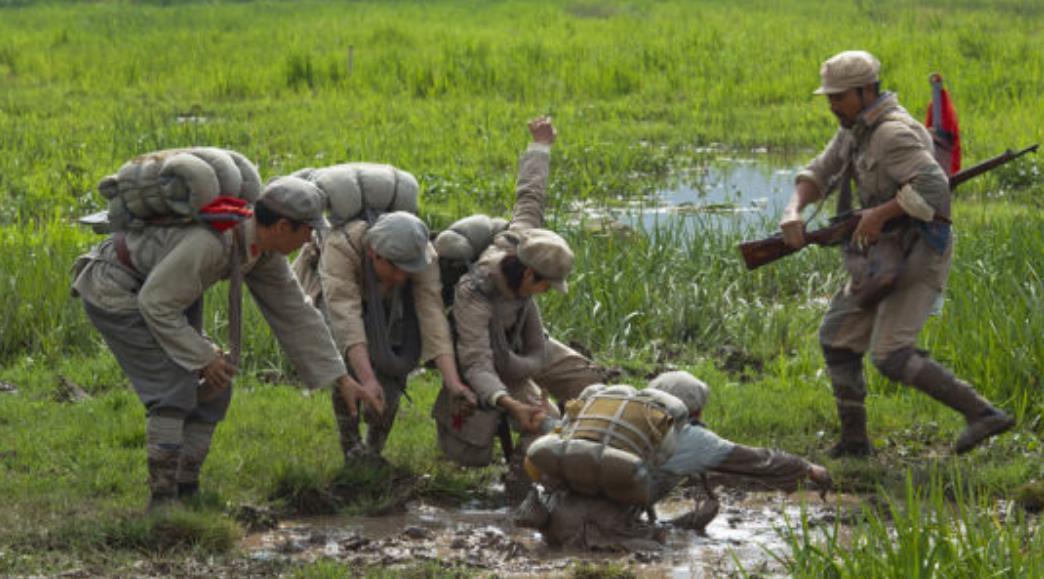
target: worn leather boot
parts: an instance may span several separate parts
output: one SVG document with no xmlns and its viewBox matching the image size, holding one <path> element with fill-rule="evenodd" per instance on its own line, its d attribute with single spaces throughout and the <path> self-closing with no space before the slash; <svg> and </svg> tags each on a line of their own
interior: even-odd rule
<svg viewBox="0 0 1044 579">
<path fill-rule="evenodd" d="M 866 430 L 866 409 L 862 401 L 846 400 L 837 398 L 837 406 L 841 429 L 840 440 L 827 451 L 829 457 L 837 459 L 845 457 L 866 458 L 872 454 L 872 448 Z"/>
<path fill-rule="evenodd" d="M 179 499 L 190 499 L 199 495 L 199 481 L 201 468 L 209 452 L 215 424 L 196 422 L 186 422 L 183 431 L 183 444 L 179 462 L 177 477 L 177 495 Z"/>
<path fill-rule="evenodd" d="M 158 411 L 149 415 L 146 420 L 146 446 L 150 496 L 146 512 L 152 512 L 160 508 L 177 503 L 177 475 L 182 449 L 184 419 L 179 413 Z"/>
<path fill-rule="evenodd" d="M 832 458 L 852 457 L 865 458 L 873 452 L 866 430 L 867 419 L 864 402 L 866 395 L 866 384 L 863 369 L 863 355 L 845 348 L 835 348 L 824 345 L 823 350 L 828 374 L 830 378 L 836 402 L 840 424 L 840 440 L 826 452 Z"/>
<path fill-rule="evenodd" d="M 177 473 L 180 455 L 180 449 L 165 449 L 151 446 L 148 450 L 148 462 L 150 497 L 146 512 L 153 512 L 164 507 L 170 506 L 176 503 L 178 498 Z"/>
<path fill-rule="evenodd" d="M 909 384 L 964 415 L 967 425 L 956 440 L 954 448 L 957 454 L 962 454 L 971 450 L 989 438 L 1001 434 L 1014 426 L 1015 420 L 980 396 L 971 385 L 959 379 L 949 370 L 937 362 L 925 356 L 921 361 L 921 366 L 911 380 Z"/>
</svg>

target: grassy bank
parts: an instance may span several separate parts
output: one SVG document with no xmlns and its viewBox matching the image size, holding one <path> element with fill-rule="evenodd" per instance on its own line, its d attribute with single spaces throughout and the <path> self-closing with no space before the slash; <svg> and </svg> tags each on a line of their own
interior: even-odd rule
<svg viewBox="0 0 1044 579">
<path fill-rule="evenodd" d="M 570 293 L 542 298 L 543 315 L 555 337 L 579 342 L 634 384 L 666 366 L 690 369 L 713 385 L 709 424 L 729 438 L 801 452 L 819 460 L 836 433 L 835 411 L 814 333 L 842 273 L 836 252 L 813 249 L 753 273 L 745 272 L 733 245 L 742 238 L 771 233 L 776 215 L 744 230 L 719 230 L 708 221 L 692 238 L 679 231 L 594 233 L 567 210 L 574 200 L 608 201 L 657 190 L 676 167 L 707 163 L 710 143 L 741 154 L 758 146 L 802 160 L 827 140 L 836 126 L 823 101 L 810 95 L 821 59 L 855 45 L 874 51 L 884 63 L 884 84 L 919 116 L 929 96 L 928 71 L 943 71 L 959 108 L 966 161 L 976 162 L 1003 149 L 1042 140 L 1044 12 L 1038 2 L 901 1 L 821 5 L 815 2 L 474 2 L 0 3 L 0 383 L 0 420 L 0 574 L 53 573 L 80 566 L 90 574 L 132 573 L 137 560 L 236 558 L 227 548 L 247 528 L 229 513 L 243 503 L 300 511 L 305 504 L 357 510 L 397 501 L 391 479 L 426 497 L 456 501 L 495 479 L 497 470 L 460 471 L 434 458 L 433 426 L 427 416 L 437 386 L 429 374 L 416 380 L 389 443 L 388 458 L 409 480 L 388 471 L 341 472 L 328 393 L 306 396 L 294 388 L 294 376 L 251 301 L 246 307 L 244 375 L 204 472 L 205 500 L 171 529 L 139 515 L 145 500 L 143 411 L 112 358 L 67 291 L 69 265 L 99 237 L 71 225 L 73 217 L 101 207 L 93 185 L 129 158 L 150 149 L 203 144 L 235 148 L 257 162 L 265 179 L 300 168 L 357 160 L 391 162 L 415 173 L 422 183 L 422 213 L 436 228 L 474 210 L 503 214 L 510 205 L 516 158 L 524 143 L 523 121 L 536 113 L 552 112 L 560 132 L 552 167 L 550 223 L 568 237 L 578 256 Z M 1044 282 L 1044 218 L 1039 162 L 1033 159 L 965 185 L 955 205 L 957 247 L 944 311 L 928 323 L 920 344 L 1020 419 L 1016 432 L 959 460 L 946 451 L 963 421 L 928 398 L 882 379 L 870 366 L 870 431 L 880 452 L 868 462 L 828 462 L 843 489 L 896 496 L 895 528 L 937 545 L 965 541 L 983 553 L 1000 553 L 974 569 L 1040 568 L 1039 522 L 975 516 L 981 501 L 1014 498 L 1018 486 L 1043 478 Z M 897 539 L 895 563 L 877 562 L 889 535 L 874 526 L 874 513 L 850 530 L 860 558 L 841 553 L 847 542 L 795 539 L 795 574 L 852 576 L 882 568 L 904 577 L 910 544 Z M 208 294 L 207 328 L 224 336 L 224 286 Z M 961 509 L 959 518 L 934 518 L 940 493 Z M 968 537 L 939 534 L 954 520 L 978 533 Z M 319 564 L 301 576 L 338 576 L 341 567 Z M 939 574 L 966 552 L 939 553 Z M 69 382 L 83 388 L 90 398 L 69 403 Z"/>
</svg>

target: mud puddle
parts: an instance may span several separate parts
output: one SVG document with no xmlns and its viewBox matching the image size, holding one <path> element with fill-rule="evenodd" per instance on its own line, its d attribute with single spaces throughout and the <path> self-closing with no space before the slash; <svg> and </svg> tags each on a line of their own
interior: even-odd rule
<svg viewBox="0 0 1044 579">
<path fill-rule="evenodd" d="M 670 529 L 665 546 L 657 551 L 630 553 L 591 553 L 552 549 L 544 545 L 538 531 L 513 527 L 509 508 L 445 507 L 419 501 L 407 504 L 404 513 L 380 517 L 340 516 L 305 518 L 282 522 L 276 529 L 248 536 L 241 545 L 251 559 L 261 562 L 290 561 L 309 562 L 325 558 L 354 566 L 395 566 L 430 561 L 515 577 L 561 575 L 578 562 L 623 564 L 641 577 L 684 577 L 714 575 L 741 570 L 761 576 L 785 576 L 785 570 L 776 557 L 787 556 L 787 544 L 776 529 L 800 522 L 802 503 L 811 524 L 832 524 L 840 510 L 846 510 L 857 504 L 854 498 L 833 496 L 825 503 L 816 494 L 736 493 L 723 500 L 721 512 L 707 529 L 706 537 L 687 530 Z M 680 496 L 663 501 L 656 509 L 660 521 L 679 515 L 692 508 L 692 500 Z"/>
</svg>

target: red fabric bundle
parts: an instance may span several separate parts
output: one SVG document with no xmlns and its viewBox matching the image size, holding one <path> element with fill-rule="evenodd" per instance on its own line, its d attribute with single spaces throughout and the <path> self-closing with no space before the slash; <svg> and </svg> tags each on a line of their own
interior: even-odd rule
<svg viewBox="0 0 1044 579">
<path fill-rule="evenodd" d="M 925 125 L 931 131 L 937 147 L 941 146 L 949 156 L 949 166 L 944 166 L 950 176 L 960 171 L 961 161 L 961 154 L 959 132 L 959 128 L 956 111 L 947 90 L 941 87 L 942 80 L 940 76 L 934 74 L 932 78 L 933 88 L 933 101 L 928 107 Z M 937 124 L 934 112 L 935 108 L 940 110 L 941 124 Z M 939 102 L 934 102 L 937 97 Z"/>
<path fill-rule="evenodd" d="M 219 196 L 210 203 L 199 210 L 200 219 L 218 231 L 223 232 L 233 227 L 253 215 L 253 211 L 249 208 L 249 204 L 244 200 L 239 198 L 226 196 Z"/>
</svg>

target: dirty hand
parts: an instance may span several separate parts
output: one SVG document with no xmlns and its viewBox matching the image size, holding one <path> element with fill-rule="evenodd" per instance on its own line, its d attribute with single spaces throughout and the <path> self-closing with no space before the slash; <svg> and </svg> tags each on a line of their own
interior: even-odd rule
<svg viewBox="0 0 1044 579">
<path fill-rule="evenodd" d="M 780 224 L 780 229 L 782 233 L 784 243 L 789 247 L 796 249 L 803 247 L 806 243 L 804 235 L 805 226 L 799 212 L 793 208 L 787 208 L 784 212 Z"/>
<path fill-rule="evenodd" d="M 446 382 L 444 386 L 453 398 L 458 401 L 459 408 L 463 415 L 468 415 L 478 406 L 478 400 L 476 395 L 468 386 L 461 382 L 453 383 Z"/>
<path fill-rule="evenodd" d="M 534 119 L 528 123 L 528 127 L 534 142 L 548 145 L 552 145 L 556 141 L 557 133 L 551 121 L 550 117 L 541 116 Z"/>
<path fill-rule="evenodd" d="M 203 368 L 200 372 L 203 378 L 210 387 L 218 390 L 222 390 L 228 387 L 232 380 L 236 372 L 236 367 L 231 364 L 224 354 L 220 354 Z"/>
<path fill-rule="evenodd" d="M 541 431 L 541 426 L 545 416 L 545 410 L 540 407 L 527 404 L 519 403 L 513 406 L 509 411 L 514 419 L 518 422 L 520 428 L 524 433 L 539 434 Z"/>
<path fill-rule="evenodd" d="M 384 392 L 378 383 L 375 390 L 372 384 L 361 385 L 346 374 L 337 380 L 337 387 L 348 409 L 349 413 L 353 418 L 357 417 L 358 411 L 358 402 L 363 402 L 373 412 L 379 415 L 383 413 L 384 405 Z"/>
<path fill-rule="evenodd" d="M 808 470 L 808 478 L 819 488 L 821 498 L 825 500 L 828 491 L 832 490 L 833 486 L 832 478 L 826 468 L 817 464 L 810 464 Z"/>
<path fill-rule="evenodd" d="M 852 236 L 853 243 L 860 247 L 868 247 L 876 243 L 880 234 L 884 224 L 884 220 L 880 218 L 880 213 L 873 209 L 868 209 L 860 213 L 860 220 Z"/>
</svg>

